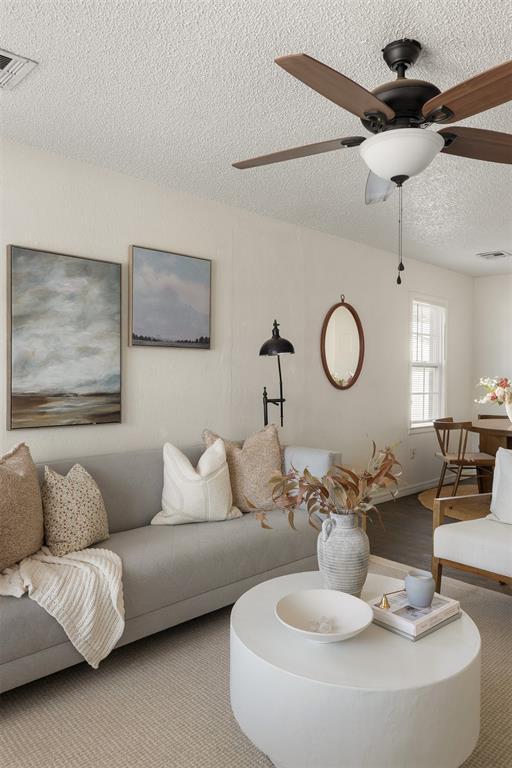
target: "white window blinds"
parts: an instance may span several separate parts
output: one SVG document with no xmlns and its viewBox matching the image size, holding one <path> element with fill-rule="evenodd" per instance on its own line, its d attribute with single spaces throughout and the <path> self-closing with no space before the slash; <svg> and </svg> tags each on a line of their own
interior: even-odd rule
<svg viewBox="0 0 512 768">
<path fill-rule="evenodd" d="M 410 427 L 429 426 L 433 420 L 442 416 L 441 412 L 443 401 L 444 375 L 444 344 L 445 310 L 442 306 L 416 300 L 412 301 L 410 388 Z"/>
</svg>

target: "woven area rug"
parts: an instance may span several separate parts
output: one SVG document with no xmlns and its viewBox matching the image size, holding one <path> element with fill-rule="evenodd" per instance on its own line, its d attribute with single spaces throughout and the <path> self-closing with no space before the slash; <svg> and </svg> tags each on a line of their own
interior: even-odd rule
<svg viewBox="0 0 512 768">
<path fill-rule="evenodd" d="M 428 509 L 433 510 L 433 506 L 436 495 L 437 488 L 432 488 L 424 491 L 418 495 L 418 499 L 422 505 Z M 457 492 L 457 496 L 461 496 L 477 494 L 479 493 L 478 486 L 476 483 L 469 483 L 465 482 L 460 484 Z M 451 497 L 453 492 L 453 485 L 442 486 L 441 497 Z"/>
<path fill-rule="evenodd" d="M 96 672 L 82 664 L 4 694 L 1 705 L 0 764 L 10 768 L 269 768 L 271 764 L 242 734 L 232 716 L 229 703 L 229 609 L 224 609 L 116 650 Z M 512 666 L 510 656 L 512 629 L 512 597 L 446 578 L 443 591 L 459 600 L 480 628 L 483 642 L 483 676 L 481 736 L 476 749 L 463 768 L 510 768 L 512 752 Z M 380 558 L 372 558 L 371 571 L 401 578 L 406 567 Z"/>
</svg>

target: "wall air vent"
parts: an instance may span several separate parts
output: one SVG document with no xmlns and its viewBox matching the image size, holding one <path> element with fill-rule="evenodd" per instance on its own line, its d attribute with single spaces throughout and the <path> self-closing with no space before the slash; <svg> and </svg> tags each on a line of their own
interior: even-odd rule
<svg viewBox="0 0 512 768">
<path fill-rule="evenodd" d="M 0 88 L 4 90 L 11 90 L 37 66 L 37 62 L 5 50 L 0 49 Z"/>
<path fill-rule="evenodd" d="M 492 260 L 504 258 L 512 256 L 512 251 L 502 250 L 497 250 L 493 251 L 477 253 L 478 257 L 488 260 Z"/>
</svg>

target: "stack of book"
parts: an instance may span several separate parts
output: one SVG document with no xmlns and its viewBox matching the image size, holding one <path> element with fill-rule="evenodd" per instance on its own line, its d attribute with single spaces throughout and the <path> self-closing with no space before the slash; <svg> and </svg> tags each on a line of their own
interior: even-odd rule
<svg viewBox="0 0 512 768">
<path fill-rule="evenodd" d="M 405 590 L 387 596 L 390 608 L 379 608 L 381 598 L 375 598 L 368 602 L 373 610 L 375 623 L 408 639 L 415 641 L 446 625 L 460 617 L 461 613 L 459 602 L 436 593 L 431 606 L 427 608 L 415 608 L 409 604 Z"/>
</svg>

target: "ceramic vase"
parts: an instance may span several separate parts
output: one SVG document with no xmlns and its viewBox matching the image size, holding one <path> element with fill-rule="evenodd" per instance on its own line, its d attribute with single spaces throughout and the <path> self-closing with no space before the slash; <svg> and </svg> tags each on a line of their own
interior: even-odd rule
<svg viewBox="0 0 512 768">
<path fill-rule="evenodd" d="M 512 422 L 512 402 L 506 402 L 505 405 L 507 415 L 510 421 Z"/>
<path fill-rule="evenodd" d="M 324 588 L 338 590 L 359 597 L 368 573 L 369 553 L 369 541 L 366 534 L 359 525 L 358 515 L 352 513 L 332 514 L 323 522 L 318 538 L 317 545 L 318 562 Z"/>
</svg>

